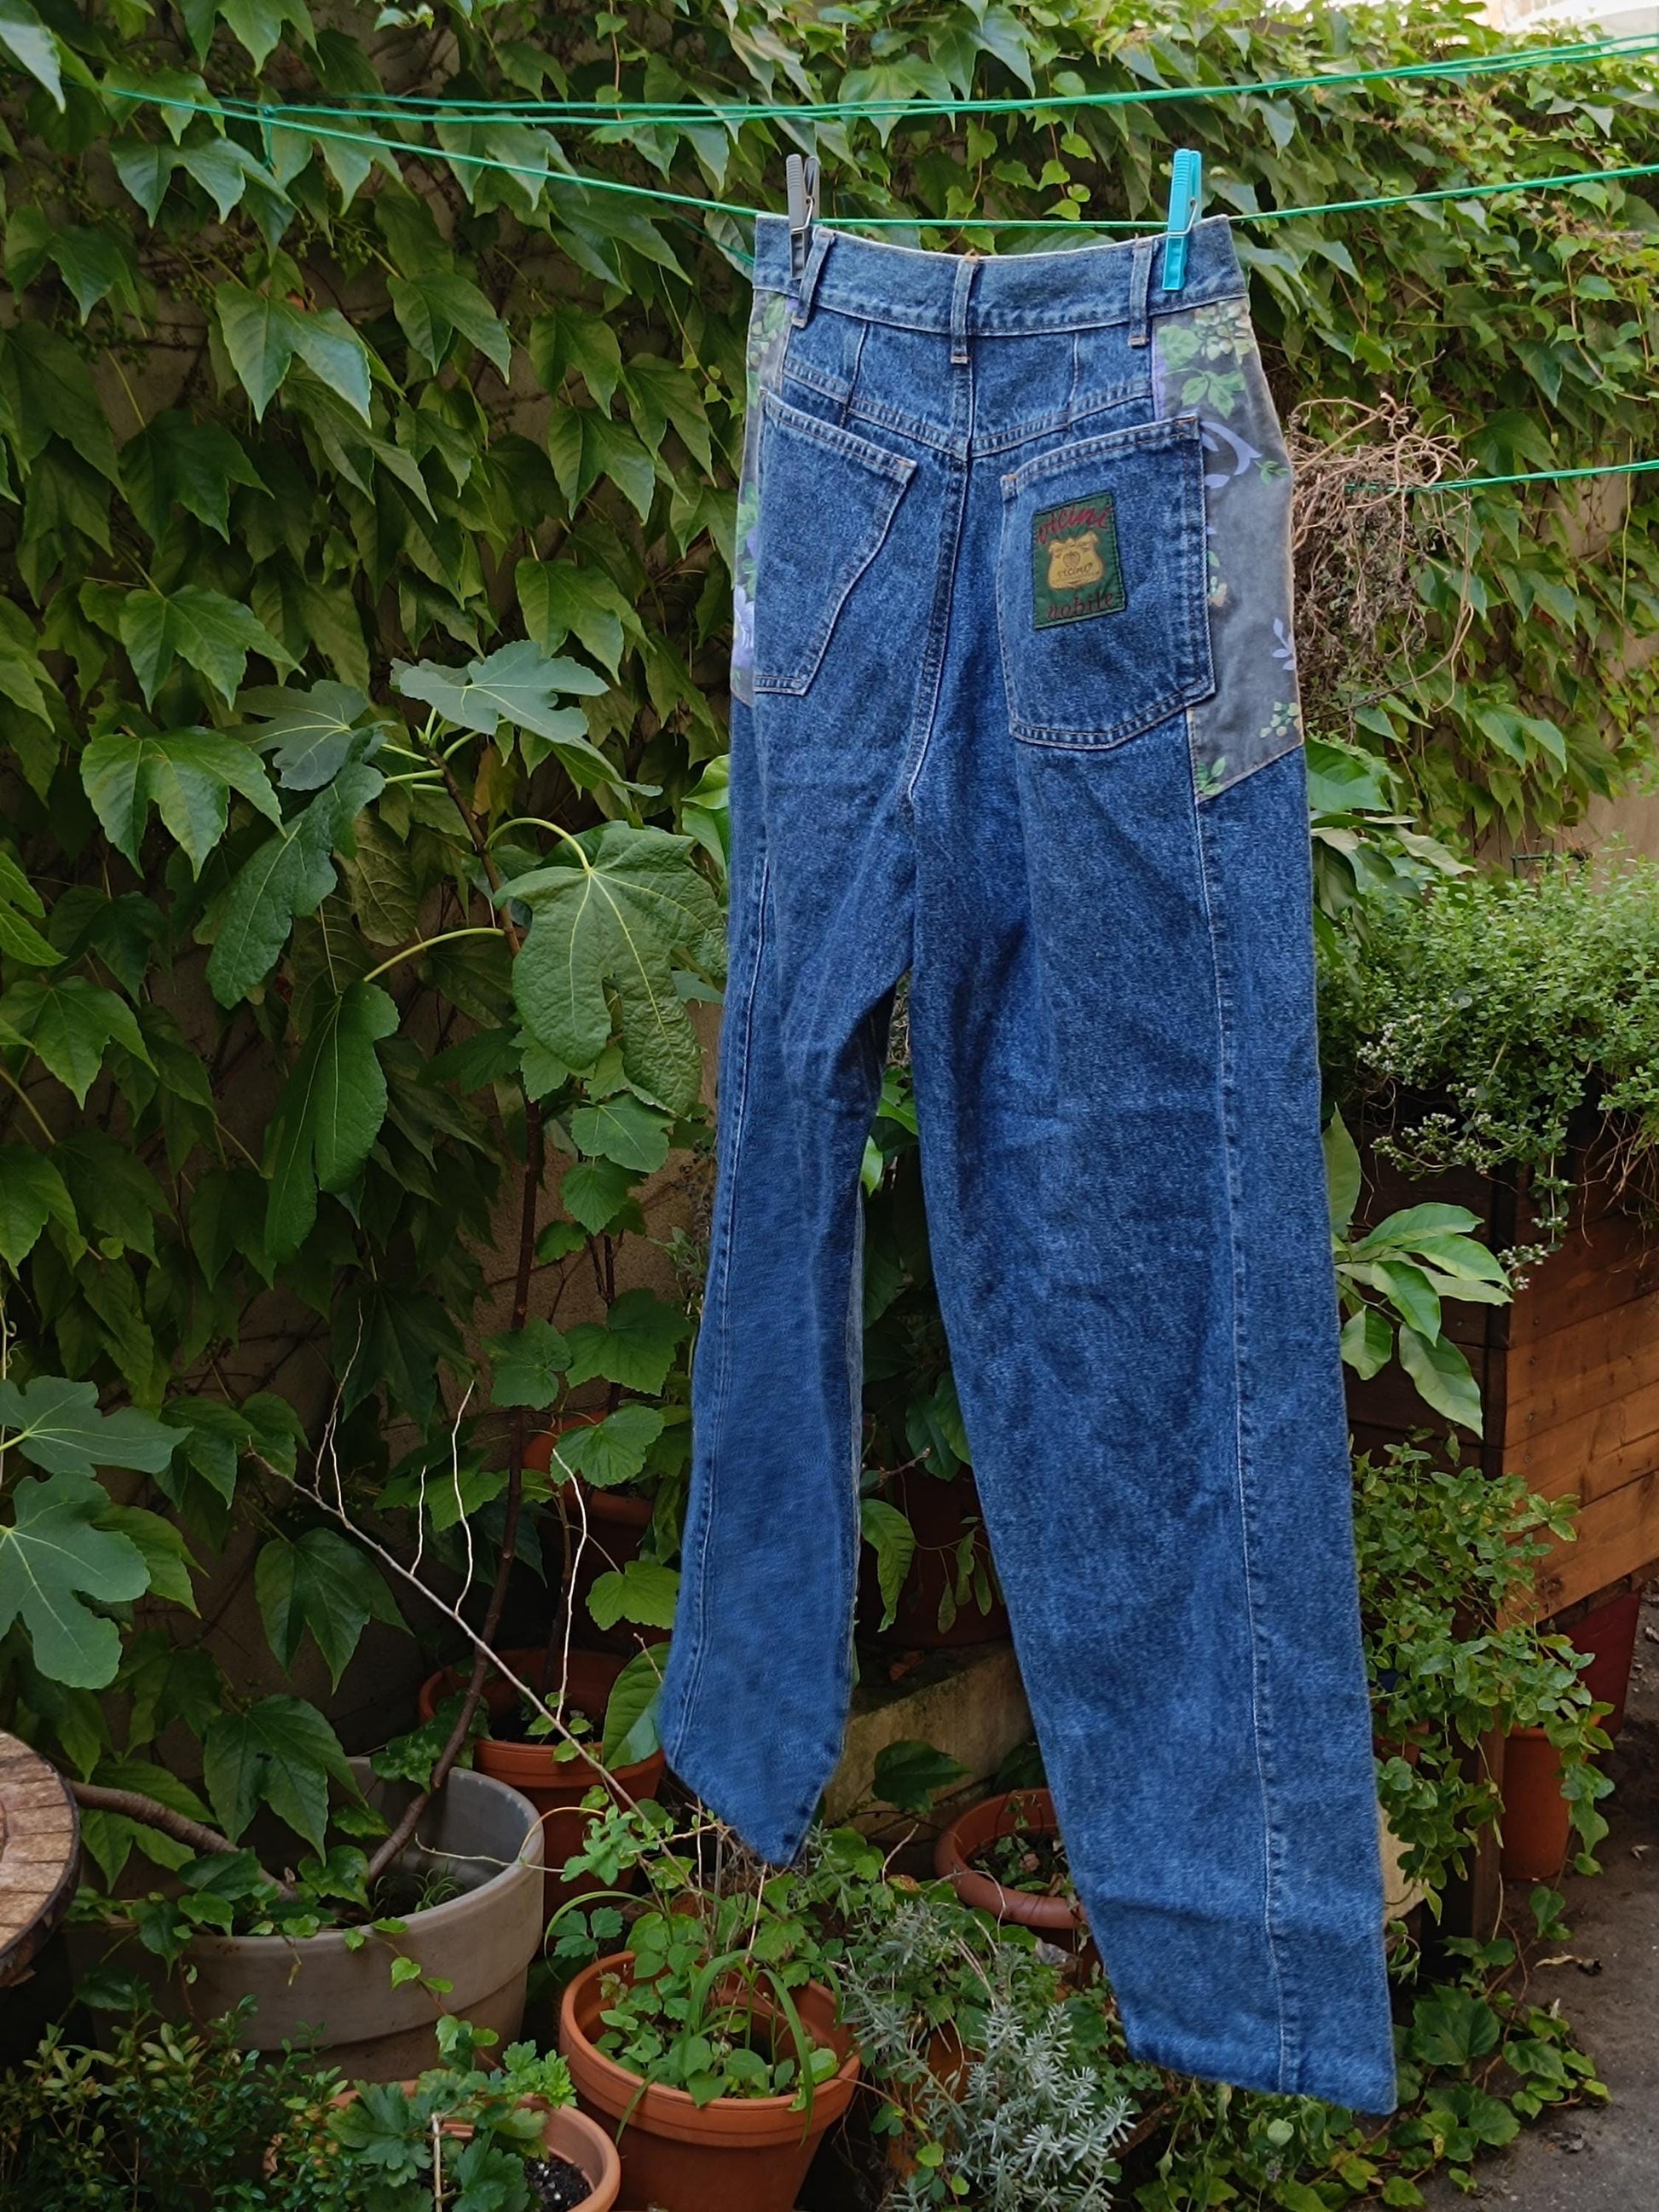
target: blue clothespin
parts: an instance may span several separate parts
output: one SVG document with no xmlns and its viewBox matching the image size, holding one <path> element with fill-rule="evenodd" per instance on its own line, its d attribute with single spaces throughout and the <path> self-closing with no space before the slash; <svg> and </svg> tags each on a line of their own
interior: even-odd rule
<svg viewBox="0 0 1659 2212">
<path fill-rule="evenodd" d="M 1170 194 L 1166 227 L 1162 284 L 1164 292 L 1177 292 L 1183 289 L 1187 274 L 1189 234 L 1199 216 L 1202 200 L 1202 156 L 1196 150 L 1177 149 L 1173 157 Z"/>
</svg>

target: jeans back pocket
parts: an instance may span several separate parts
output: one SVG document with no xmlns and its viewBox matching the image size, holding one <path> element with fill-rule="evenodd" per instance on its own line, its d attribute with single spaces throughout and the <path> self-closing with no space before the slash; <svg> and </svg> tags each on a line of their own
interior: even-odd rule
<svg viewBox="0 0 1659 2212">
<path fill-rule="evenodd" d="M 817 674 L 842 611 L 859 580 L 876 557 L 917 463 L 860 438 L 841 425 L 796 409 L 770 392 L 763 395 L 757 472 L 759 490 L 754 614 L 756 691 L 805 694 Z"/>
<path fill-rule="evenodd" d="M 1097 435 L 1040 455 L 1001 478 L 1004 500 L 997 586 L 999 626 L 1010 720 L 1014 737 L 1027 744 L 1076 749 L 1116 745 L 1212 694 L 1201 435 L 1197 418 L 1182 416 Z"/>
</svg>

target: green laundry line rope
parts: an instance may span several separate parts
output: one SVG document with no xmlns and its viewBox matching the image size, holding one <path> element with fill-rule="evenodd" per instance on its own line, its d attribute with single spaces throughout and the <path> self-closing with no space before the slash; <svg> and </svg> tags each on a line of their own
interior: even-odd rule
<svg viewBox="0 0 1659 2212">
<path fill-rule="evenodd" d="M 1455 479 L 1400 487 L 1374 487 L 1377 489 L 1395 489 L 1414 495 L 1618 476 L 1629 476 L 1659 471 L 1659 458 L 1554 470 L 1535 471 Z"/>
<path fill-rule="evenodd" d="M 1464 78 L 1659 54 L 1659 34 L 1635 34 L 1354 71 L 1320 71 L 1255 81 L 1185 85 L 1155 84 L 1106 92 L 1000 97 L 775 103 L 754 101 L 665 102 L 611 100 L 448 101 L 434 95 L 388 95 L 351 106 L 317 103 L 258 104 L 230 98 L 218 104 L 218 110 L 268 124 L 301 118 L 470 122 L 536 119 L 599 128 L 623 119 L 663 124 L 830 121 L 851 118 L 921 118 L 934 115 L 1013 113 L 1255 96 L 1389 82 Z M 112 96 L 189 109 L 198 106 L 181 97 L 112 86 L 105 88 Z"/>
<path fill-rule="evenodd" d="M 297 135 L 421 158 L 577 190 L 609 192 L 752 222 L 767 210 L 703 196 L 445 148 L 308 124 Z M 1263 222 L 1538 191 L 1554 190 L 1659 174 L 1659 164 L 1641 164 L 1526 179 L 1442 187 L 1288 209 L 1243 210 L 1226 214 L 1229 222 Z M 915 215 L 862 216 L 855 213 L 836 217 L 833 227 L 1018 232 L 1040 230 L 1115 233 L 1159 232 L 1165 226 L 1158 220 L 945 216 Z M 155 104 L 216 114 L 223 111 L 169 95 L 154 95 Z"/>
</svg>

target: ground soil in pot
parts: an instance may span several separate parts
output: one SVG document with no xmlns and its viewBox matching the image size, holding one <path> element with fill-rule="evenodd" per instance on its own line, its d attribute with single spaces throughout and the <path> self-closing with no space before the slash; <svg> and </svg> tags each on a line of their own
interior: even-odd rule
<svg viewBox="0 0 1659 2212">
<path fill-rule="evenodd" d="M 1083 1910 L 1065 1877 L 1066 1860 L 1051 1793 L 1042 1788 L 1008 1793 L 986 1799 L 962 1814 L 940 1835 L 935 1850 L 935 1870 L 952 1883 L 963 1904 L 991 1912 L 1000 1920 L 1025 1925 L 1050 1942 L 1076 1946 L 1087 1937 Z"/>
<path fill-rule="evenodd" d="M 596 1961 L 569 1984 L 562 2001 L 559 2039 L 582 2108 L 614 2133 L 620 2123 L 623 2201 L 663 2212 L 793 2212 L 805 2172 L 823 2135 L 846 2112 L 858 2080 L 859 2060 L 848 2033 L 836 2023 L 833 1996 L 815 1984 L 793 1992 L 800 2018 L 811 2037 L 838 2052 L 839 2069 L 816 2089 L 810 2116 L 787 2099 L 721 2097 L 699 2108 L 684 2091 L 640 2084 L 640 2080 L 598 2050 L 604 1976 L 628 1970 L 629 1954 Z"/>
<path fill-rule="evenodd" d="M 521 1697 L 510 1683 L 495 1674 L 486 1683 L 485 1698 L 491 1733 L 474 1745 L 473 1765 L 526 1796 L 542 1816 L 544 1836 L 544 1910 L 549 1917 L 561 1905 L 599 1887 L 592 1881 L 565 1882 L 560 1871 L 568 1858 L 581 1849 L 589 1816 L 581 1810 L 583 1799 L 603 1778 L 587 1757 L 558 1759 L 550 1740 L 526 1736 Z M 591 1722 L 597 1745 L 610 1692 L 625 1662 L 619 1656 L 574 1650 L 554 1655 L 554 1681 L 562 1679 L 567 1705 Z M 648 1759 L 617 1769 L 611 1778 L 616 1789 L 635 1803 L 654 1796 L 661 1782 L 665 1762 L 660 1752 Z M 546 1680 L 547 1652 L 534 1649 L 509 1650 L 501 1656 L 516 1675 L 539 1690 Z M 430 1677 L 419 1692 L 418 1709 L 423 1723 L 462 1685 L 454 1669 Z M 625 1886 L 633 1887 L 636 1870 L 630 1870 Z"/>
</svg>

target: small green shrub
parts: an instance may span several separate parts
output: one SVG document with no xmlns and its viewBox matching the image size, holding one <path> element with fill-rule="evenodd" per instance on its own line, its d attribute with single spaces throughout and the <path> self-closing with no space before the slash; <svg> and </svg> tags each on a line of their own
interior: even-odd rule
<svg viewBox="0 0 1659 2212">
<path fill-rule="evenodd" d="M 1328 1080 L 1350 1118 L 1382 1131 L 1378 1148 L 1411 1171 L 1466 1165 L 1485 1172 L 1512 1167 L 1528 1171 L 1545 1231 L 1559 1234 L 1574 1151 L 1582 1144 L 1586 1109 L 1616 1117 L 1627 1163 L 1651 1153 L 1659 1139 L 1659 870 L 1644 860 L 1595 866 L 1553 865 L 1532 880 L 1474 875 L 1438 884 L 1420 900 L 1379 902 L 1371 912 L 1362 957 L 1352 943 L 1322 951 L 1321 984 L 1322 1053 Z"/>
</svg>

